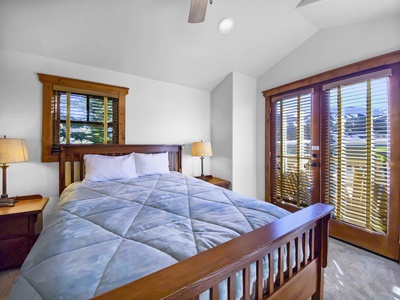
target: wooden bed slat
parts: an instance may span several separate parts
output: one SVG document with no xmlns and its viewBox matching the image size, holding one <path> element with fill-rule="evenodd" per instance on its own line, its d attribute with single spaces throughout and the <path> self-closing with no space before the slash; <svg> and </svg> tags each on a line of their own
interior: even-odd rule
<svg viewBox="0 0 400 300">
<path fill-rule="evenodd" d="M 83 155 L 81 155 L 83 154 L 79 155 L 79 162 L 80 160 L 79 166 L 80 172 L 79 176 L 79 180 L 82 181 L 84 177 L 85 172 L 84 169 L 84 163 L 82 163 L 83 161 Z"/>
<path fill-rule="evenodd" d="M 286 245 L 287 249 L 287 267 L 288 279 L 291 279 L 293 276 L 293 271 L 292 258 L 293 260 L 292 251 L 292 241 L 291 241 Z"/>
<path fill-rule="evenodd" d="M 256 288 L 255 293 L 256 291 L 256 295 L 255 299 L 259 300 L 263 299 L 263 259 L 259 259 L 256 264 Z"/>
<path fill-rule="evenodd" d="M 308 263 L 308 256 L 307 239 L 307 232 L 306 232 L 302 234 L 302 249 L 304 256 L 303 263 L 305 267 Z"/>
<path fill-rule="evenodd" d="M 236 300 L 236 274 L 234 274 L 228 278 L 228 299 L 231 300 Z"/>
<path fill-rule="evenodd" d="M 314 260 L 315 256 L 315 246 L 314 248 L 315 240 L 315 230 L 314 227 L 311 231 L 310 240 L 310 254 L 311 260 Z"/>
<path fill-rule="evenodd" d="M 282 246 L 278 248 L 278 275 L 276 285 L 280 287 L 281 286 L 284 284 L 284 253 L 283 248 Z"/>
<path fill-rule="evenodd" d="M 71 172 L 70 170 L 71 176 L 70 174 L 71 178 L 71 182 L 75 182 L 75 163 L 74 156 L 71 162 L 71 166 L 70 164 Z"/>
<path fill-rule="evenodd" d="M 296 266 L 297 272 L 300 272 L 301 270 L 301 250 L 300 252 L 301 247 L 300 243 L 300 239 L 298 236 L 295 240 L 296 248 Z"/>
<path fill-rule="evenodd" d="M 268 259 L 269 275 L 267 281 L 267 290 L 268 294 L 273 294 L 274 290 L 274 265 L 273 252 L 268 254 Z"/>
<path fill-rule="evenodd" d="M 219 285 L 217 284 L 213 286 L 210 291 L 211 296 L 210 299 L 213 300 L 218 300 L 219 298 Z"/>
<path fill-rule="evenodd" d="M 243 286 L 243 294 L 242 299 L 245 300 L 250 300 L 250 292 L 251 294 L 250 287 L 250 268 L 251 267 L 247 266 L 242 270 Z"/>
</svg>

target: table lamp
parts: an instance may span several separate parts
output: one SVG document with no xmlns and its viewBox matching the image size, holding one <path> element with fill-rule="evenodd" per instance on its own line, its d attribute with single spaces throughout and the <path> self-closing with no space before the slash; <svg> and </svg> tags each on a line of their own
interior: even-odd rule
<svg viewBox="0 0 400 300">
<path fill-rule="evenodd" d="M 2 170 L 2 194 L 0 200 L 0 206 L 14 206 L 14 198 L 9 198 L 7 192 L 7 182 L 6 171 L 9 166 L 8 163 L 23 162 L 28 161 L 28 153 L 26 145 L 26 141 L 23 139 L 6 138 L 5 134 L 3 139 L 0 138 L 0 162 Z"/>
<path fill-rule="evenodd" d="M 200 141 L 202 142 L 193 142 L 192 146 L 192 150 L 191 155 L 194 156 L 200 156 L 201 162 L 201 176 L 197 178 L 204 180 L 204 181 L 208 181 L 207 177 L 204 176 L 203 169 L 203 163 L 204 157 L 211 156 L 212 156 L 212 151 L 211 144 L 210 142 L 206 142 Z"/>
</svg>

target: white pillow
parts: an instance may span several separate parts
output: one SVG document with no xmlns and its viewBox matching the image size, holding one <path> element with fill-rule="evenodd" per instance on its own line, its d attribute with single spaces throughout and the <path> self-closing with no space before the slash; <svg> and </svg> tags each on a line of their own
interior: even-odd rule
<svg viewBox="0 0 400 300">
<path fill-rule="evenodd" d="M 92 155 L 85 154 L 83 158 L 85 163 L 85 180 L 96 181 L 103 181 L 119 179 L 124 179 L 137 178 L 135 163 L 135 159 L 132 152 L 132 154 L 121 156 L 114 156 Z"/>
<path fill-rule="evenodd" d="M 134 153 L 136 166 L 136 172 L 138 176 L 141 176 L 153 174 L 162 174 L 169 173 L 169 167 L 168 154 L 166 151 L 165 153 L 153 154 Z"/>
</svg>

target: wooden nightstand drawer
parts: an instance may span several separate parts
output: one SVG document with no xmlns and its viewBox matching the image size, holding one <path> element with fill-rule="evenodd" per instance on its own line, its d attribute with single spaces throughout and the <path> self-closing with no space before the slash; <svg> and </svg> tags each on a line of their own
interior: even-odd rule
<svg viewBox="0 0 400 300">
<path fill-rule="evenodd" d="M 39 195 L 34 195 L 17 202 L 14 207 L 0 207 L 0 269 L 15 267 L 20 266 L 24 261 L 29 252 L 36 240 L 42 228 L 41 222 L 37 222 L 38 218 L 40 219 L 43 210 L 48 201 L 48 198 L 43 198 Z"/>
<path fill-rule="evenodd" d="M 5 217 L 1 219 L 0 232 L 0 239 L 4 238 L 8 236 L 13 236 L 23 234 L 28 234 L 29 232 L 29 226 L 28 219 L 26 216 L 22 215 L 11 215 Z"/>
<path fill-rule="evenodd" d="M 28 254 L 29 250 L 29 237 L 27 236 L 22 236 L 24 237 L 20 237 L 4 240 L 0 240 L 0 259 L 9 256 L 11 252 L 14 255 Z"/>
<path fill-rule="evenodd" d="M 7 268 L 19 266 L 21 265 L 27 256 L 30 250 L 29 243 L 29 236 L 24 236 L 22 237 L 13 238 L 5 240 L 0 240 L 0 266 L 3 268 Z"/>
</svg>

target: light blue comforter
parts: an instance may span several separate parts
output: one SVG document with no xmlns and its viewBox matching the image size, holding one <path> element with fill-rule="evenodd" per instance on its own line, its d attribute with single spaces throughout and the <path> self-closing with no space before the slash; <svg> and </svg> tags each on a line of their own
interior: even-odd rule
<svg viewBox="0 0 400 300">
<path fill-rule="evenodd" d="M 105 182 L 80 182 L 70 185 L 61 195 L 58 207 L 53 217 L 41 234 L 22 267 L 20 275 L 13 289 L 9 299 L 87 299 L 115 288 L 218 245 L 289 214 L 288 212 L 268 203 L 240 195 L 233 192 L 175 172 L 169 174 L 145 176 L 136 179 Z"/>
</svg>

